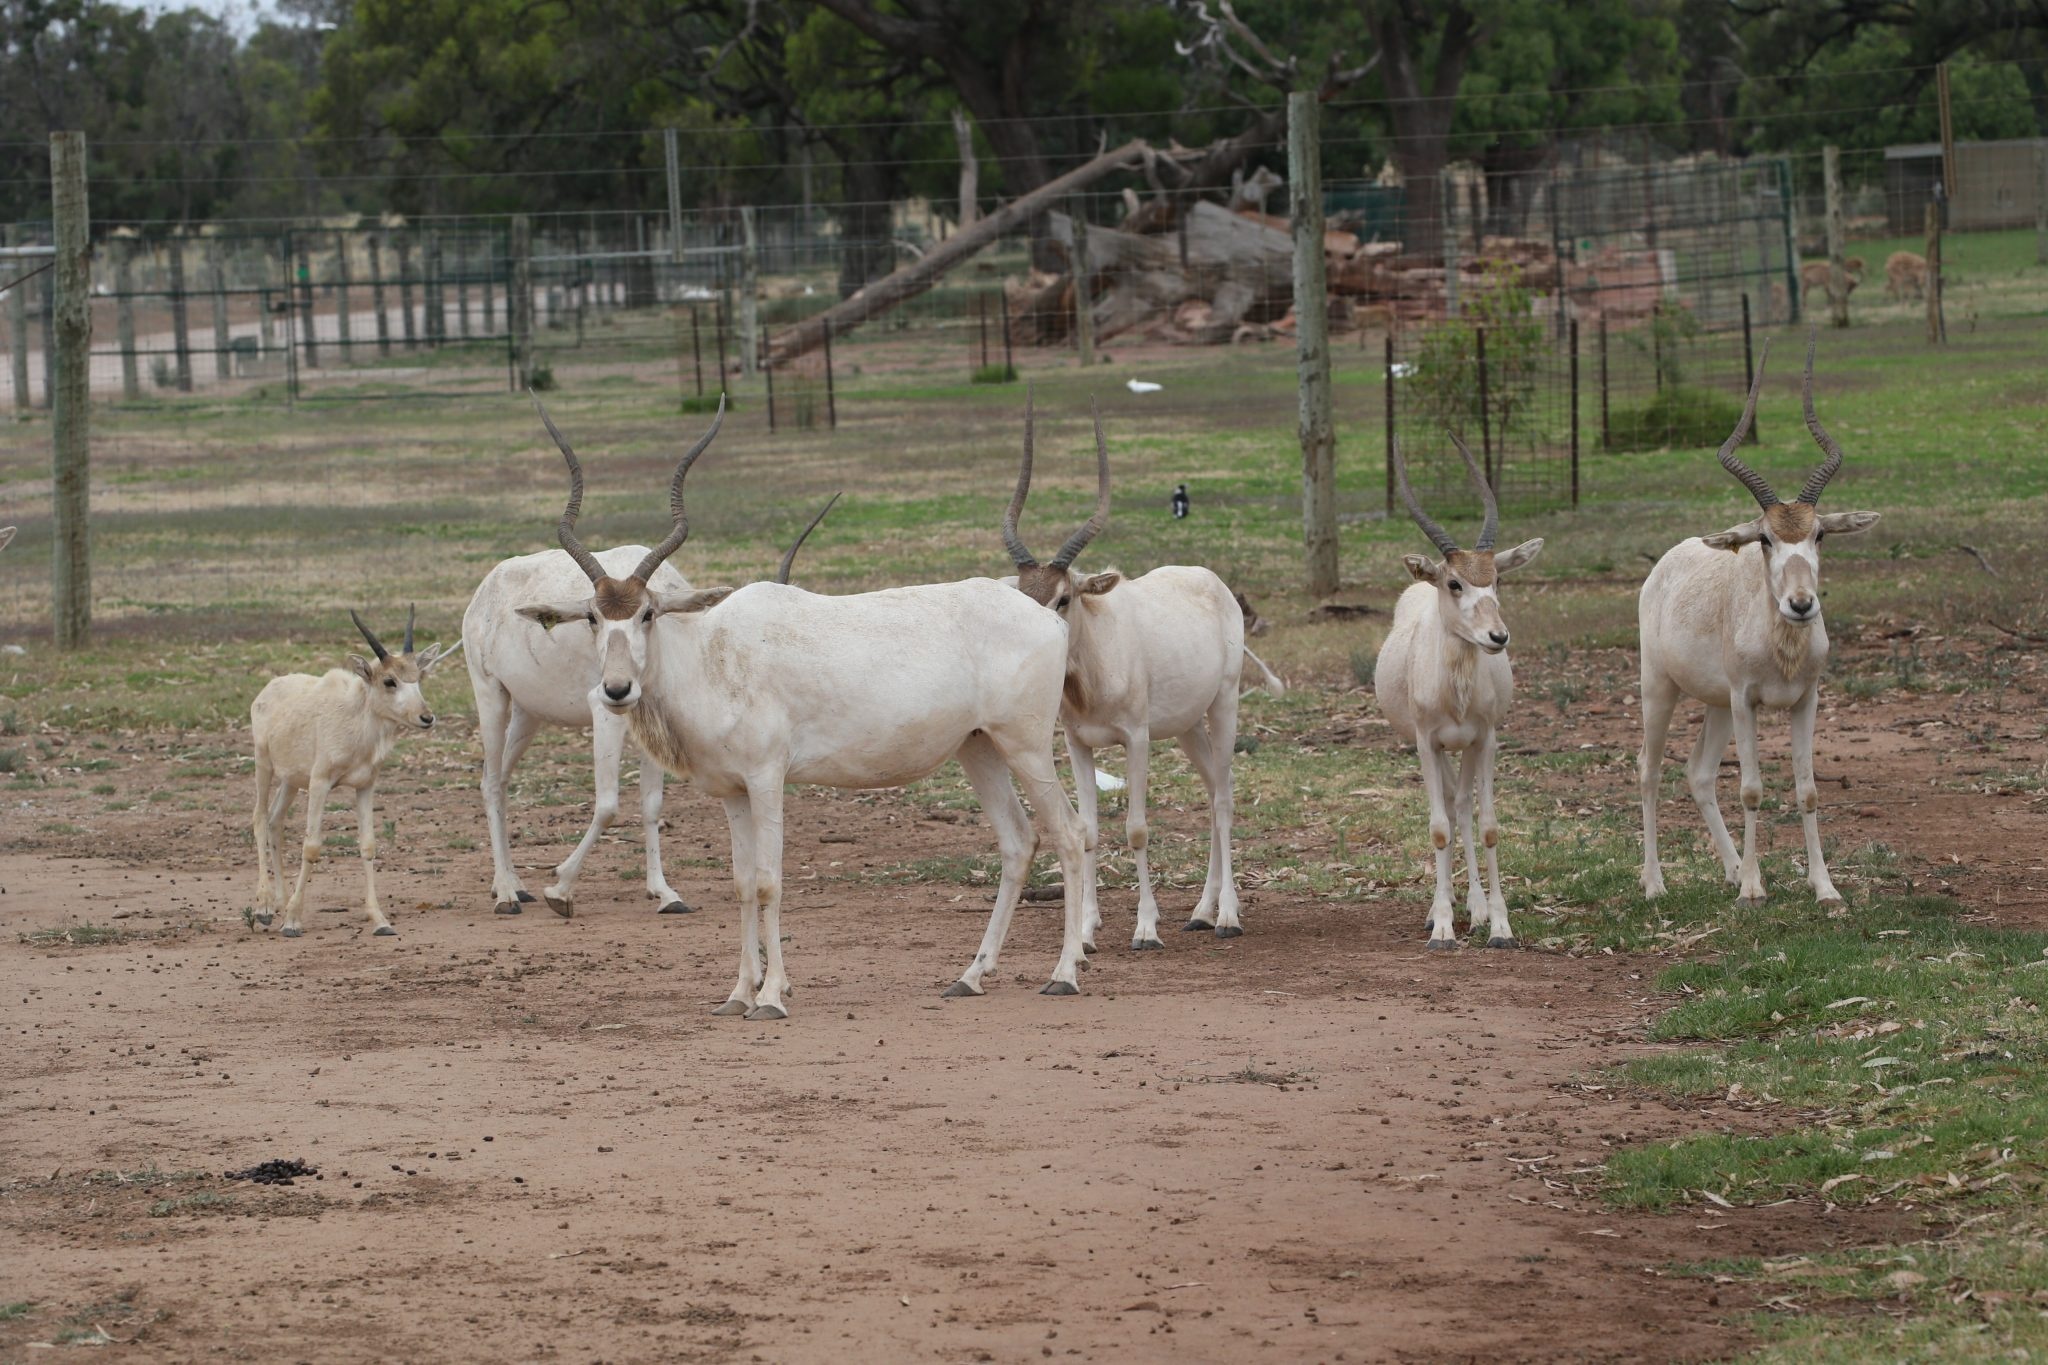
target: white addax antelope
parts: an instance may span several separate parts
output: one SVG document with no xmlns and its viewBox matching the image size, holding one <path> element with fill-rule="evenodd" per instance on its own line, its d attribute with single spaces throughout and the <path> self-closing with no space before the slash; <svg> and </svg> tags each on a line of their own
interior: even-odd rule
<svg viewBox="0 0 2048 1365">
<path fill-rule="evenodd" d="M 598 552 L 554 550 L 507 559 L 491 569 L 474 594 L 463 617 L 463 640 L 477 708 L 484 755 L 482 786 L 494 867 L 493 892 L 496 914 L 516 916 L 533 899 L 513 866 L 506 816 L 506 796 L 510 775 L 541 726 L 592 730 L 595 800 L 592 820 L 579 844 L 555 870 L 555 881 L 542 890 L 547 905 L 564 918 L 573 915 L 575 887 L 582 865 L 602 835 L 618 818 L 621 763 L 629 729 L 626 719 L 603 706 L 592 681 L 598 671 L 595 639 L 585 632 L 542 630 L 516 613 L 519 605 L 536 600 L 558 600 L 582 591 L 595 575 L 638 576 L 656 591 L 681 594 L 691 590 L 687 578 L 662 560 L 676 548 L 629 545 Z M 662 768 L 641 753 L 640 785 L 646 892 L 664 914 L 688 913 L 691 909 L 667 882 L 661 861 L 660 830 L 664 781 Z M 796 551 L 825 514 L 821 511 L 783 559 L 778 581 L 786 582 Z M 570 519 L 581 509 L 580 474 L 571 494 Z M 708 446 L 723 419 L 721 414 L 698 447 Z"/>
<path fill-rule="evenodd" d="M 521 605 L 520 613 L 548 627 L 589 633 L 603 706 L 627 719 L 641 751 L 725 802 L 741 916 L 739 967 L 732 993 L 715 1012 L 764 1019 L 786 1018 L 789 985 L 781 945 L 783 802 L 787 782 L 862 789 L 905 785 L 958 758 L 997 830 L 1004 865 L 996 906 L 975 961 L 946 994 L 977 995 L 997 956 L 1037 844 L 1010 777 L 1018 779 L 1070 887 L 1083 884 L 1083 830 L 1056 777 L 1051 744 L 1065 669 L 1067 629 L 1058 618 L 991 578 L 829 598 L 773 582 L 671 593 L 648 585 L 654 563 L 616 579 L 580 549 L 573 531 L 581 469 L 572 448 L 554 433 L 571 472 L 572 496 L 556 533 L 590 581 L 583 593 Z M 1083 954 L 1080 897 L 1068 901 L 1062 954 L 1045 994 L 1074 995 Z M 665 557 L 688 538 L 682 486 L 702 440 L 681 461 L 669 487 L 673 530 L 656 551 Z"/>
<path fill-rule="evenodd" d="M 1231 862 L 1233 799 L 1231 769 L 1236 737 L 1240 677 L 1246 654 L 1241 610 L 1229 587 L 1206 567 L 1164 566 L 1131 580 L 1115 571 L 1077 574 L 1071 563 L 1108 524 L 1110 475 L 1099 413 L 1094 417 L 1099 496 L 1093 513 L 1047 563 L 1041 564 L 1021 541 L 1017 525 L 1032 479 L 1035 412 L 1027 398 L 1023 459 L 1015 491 L 1002 523 L 1003 542 L 1018 571 L 1010 582 L 1032 601 L 1051 608 L 1068 623 L 1062 719 L 1083 824 L 1090 837 L 1085 876 L 1086 941 L 1091 944 L 1100 922 L 1095 873 L 1097 813 L 1094 750 L 1123 745 L 1128 761 L 1127 839 L 1135 860 L 1140 902 L 1131 949 L 1162 949 L 1148 856 L 1147 786 L 1150 743 L 1155 739 L 1178 741 L 1202 780 L 1210 801 L 1209 863 L 1203 891 L 1185 928 L 1229 938 L 1243 934 Z"/>
<path fill-rule="evenodd" d="M 1499 517 L 1496 499 L 1467 445 L 1453 433 L 1452 438 L 1481 497 L 1485 520 L 1472 550 L 1462 550 L 1416 501 L 1397 442 L 1390 448 L 1399 493 L 1412 518 L 1444 556 L 1441 562 L 1410 554 L 1403 561 L 1415 580 L 1398 599 L 1393 624 L 1378 656 L 1375 672 L 1376 697 L 1397 735 L 1416 743 L 1430 812 L 1430 832 L 1436 860 L 1436 890 L 1428 918 L 1431 950 L 1456 947 L 1452 837 L 1462 838 L 1468 879 L 1468 914 L 1474 931 L 1484 918 L 1489 926 L 1488 947 L 1515 947 L 1500 881 L 1493 788 L 1498 727 L 1512 700 L 1512 670 L 1505 652 L 1511 636 L 1500 612 L 1499 577 L 1535 560 L 1545 542 L 1534 538 L 1504 553 L 1494 553 Z M 1482 886 L 1473 833 L 1475 787 L 1481 840 L 1485 848 L 1486 886 Z"/>
<path fill-rule="evenodd" d="M 321 826 L 326 799 L 334 788 L 351 788 L 356 796 L 359 848 L 366 875 L 366 911 L 378 937 L 396 933 L 381 909 L 375 883 L 376 830 L 373 817 L 374 787 L 381 766 L 402 734 L 431 730 L 435 720 L 422 693 L 423 680 L 454 650 L 437 645 L 415 657 L 413 614 L 409 611 L 402 651 L 394 657 L 352 610 L 350 616 L 374 653 L 374 662 L 352 654 L 345 669 L 333 669 L 321 676 L 291 674 L 273 678 L 250 707 L 255 756 L 254 839 L 258 856 L 259 921 L 267 925 L 280 910 L 284 915 L 283 937 L 299 937 L 309 871 L 322 853 Z M 284 818 L 297 792 L 307 792 L 306 830 L 297 880 L 287 898 L 280 845 Z"/>
<path fill-rule="evenodd" d="M 1813 402 L 1813 343 L 1810 338 L 1803 386 L 1805 423 L 1825 455 L 1793 503 L 1781 503 L 1768 483 L 1733 453 L 1750 430 L 1769 346 L 1765 346 L 1739 425 L 1719 450 L 1720 463 L 1752 493 L 1762 510 L 1758 518 L 1720 533 L 1682 541 L 1657 562 L 1641 589 L 1639 605 L 1644 741 L 1639 768 L 1644 830 L 1642 885 L 1650 898 L 1666 890 L 1657 849 L 1657 799 L 1668 728 L 1680 695 L 1696 698 L 1708 708 L 1701 736 L 1686 767 L 1688 784 L 1730 882 L 1745 901 L 1765 897 L 1754 840 L 1762 792 L 1758 758 L 1757 711 L 1765 706 L 1791 711 L 1791 758 L 1804 831 L 1808 879 L 1821 902 L 1841 902 L 1826 867 L 1819 835 L 1812 751 L 1819 682 L 1830 649 L 1819 601 L 1819 548 L 1824 535 L 1862 533 L 1880 520 L 1874 512 L 1818 513 L 1817 503 L 1844 454 L 1818 421 Z M 1739 859 L 1716 802 L 1716 776 L 1731 733 L 1737 746 L 1744 820 L 1743 846 Z"/>
</svg>

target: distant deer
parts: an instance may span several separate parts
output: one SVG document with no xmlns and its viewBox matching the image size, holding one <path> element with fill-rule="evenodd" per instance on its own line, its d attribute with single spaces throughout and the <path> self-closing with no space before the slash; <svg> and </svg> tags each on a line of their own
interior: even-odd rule
<svg viewBox="0 0 2048 1365">
<path fill-rule="evenodd" d="M 1909 292 L 1914 299 L 1924 299 L 1927 287 L 1928 267 L 1925 257 L 1908 251 L 1899 251 L 1891 254 L 1885 262 L 1887 295 L 1895 301 L 1903 301 Z"/>
<path fill-rule="evenodd" d="M 1813 744 L 1819 681 L 1830 648 L 1819 601 L 1819 548 L 1824 535 L 1865 532 L 1880 519 L 1873 511 L 1818 513 L 1817 501 L 1843 461 L 1843 452 L 1818 421 L 1812 396 L 1814 343 L 1810 338 L 1804 380 L 1805 424 L 1825 455 L 1793 503 L 1781 503 L 1769 484 L 1734 454 L 1751 426 L 1768 351 L 1767 343 L 1738 425 L 1719 451 L 1720 463 L 1756 497 L 1760 516 L 1723 532 L 1682 541 L 1659 560 L 1641 588 L 1639 605 L 1644 741 L 1639 768 L 1644 834 L 1642 885 L 1648 898 L 1665 892 L 1657 845 L 1657 800 L 1668 727 L 1680 695 L 1696 698 L 1708 707 L 1701 735 L 1686 769 L 1690 789 L 1730 882 L 1745 902 L 1764 899 L 1754 838 L 1762 794 L 1758 755 L 1757 711 L 1768 706 L 1791 711 L 1792 767 L 1804 829 L 1808 880 L 1822 903 L 1841 902 L 1824 860 L 1818 829 Z M 1745 833 L 1739 859 L 1718 807 L 1715 778 L 1731 732 L 1737 745 Z"/>
</svg>

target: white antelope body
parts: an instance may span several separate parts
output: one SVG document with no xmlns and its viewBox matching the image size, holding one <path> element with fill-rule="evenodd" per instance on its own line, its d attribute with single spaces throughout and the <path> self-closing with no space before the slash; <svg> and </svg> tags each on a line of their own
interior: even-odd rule
<svg viewBox="0 0 2048 1365">
<path fill-rule="evenodd" d="M 1397 442 L 1391 449 L 1398 490 L 1412 518 L 1444 555 L 1442 562 L 1410 554 L 1403 561 L 1417 581 L 1403 592 L 1376 663 L 1374 684 L 1377 700 L 1396 734 L 1416 744 L 1429 807 L 1437 886 L 1428 918 L 1430 949 L 1455 948 L 1453 837 L 1462 839 L 1468 880 L 1468 914 L 1474 931 L 1484 918 L 1489 926 L 1488 947 L 1515 947 L 1499 875 L 1493 788 L 1498 726 L 1512 701 L 1512 671 L 1505 652 L 1510 636 L 1499 610 L 1498 577 L 1534 560 L 1545 542 L 1536 538 L 1498 555 L 1492 549 L 1499 525 L 1496 498 L 1464 442 L 1451 437 L 1482 497 L 1486 517 L 1472 550 L 1461 550 L 1415 500 Z M 1482 885 L 1473 829 L 1475 799 L 1488 880 Z"/>
<path fill-rule="evenodd" d="M 602 706 L 593 681 L 599 668 L 594 639 L 588 632 L 541 629 L 516 611 L 529 602 L 564 600 L 585 590 L 591 579 L 569 552 L 558 549 L 506 559 L 490 571 L 473 595 L 463 618 L 463 637 L 484 752 L 482 787 L 494 865 L 493 898 L 498 915 L 517 915 L 532 899 L 513 865 L 506 819 L 506 796 L 510 775 L 541 726 L 592 730 L 595 801 L 592 820 L 579 844 L 555 870 L 555 882 L 542 890 L 547 905 L 563 918 L 573 915 L 575 886 L 585 858 L 618 816 L 621 761 L 630 732 L 626 718 Z M 641 752 L 640 785 L 646 892 L 664 915 L 692 910 L 665 880 L 659 843 L 665 777 L 661 766 Z M 622 579 L 654 553 L 646 546 L 621 546 L 593 555 L 603 573 Z M 646 580 L 655 591 L 682 595 L 691 589 L 685 577 L 669 564 L 657 563 Z M 822 511 L 784 557 L 778 581 L 786 582 L 796 551 L 822 518 Z"/>
<path fill-rule="evenodd" d="M 535 621 L 593 635 L 602 705 L 629 718 L 634 739 L 655 761 L 725 801 L 741 915 L 739 967 L 734 989 L 716 1012 L 765 1019 L 786 1018 L 788 988 L 780 935 L 784 785 L 793 782 L 856 789 L 898 786 L 925 776 L 953 757 L 960 761 L 997 830 L 1004 865 L 997 901 L 978 955 L 948 995 L 982 994 L 981 979 L 993 968 L 1036 847 L 1031 824 L 1009 780 L 1016 776 L 1070 886 L 1083 884 L 1082 828 L 1057 781 L 1050 749 L 1064 673 L 1067 629 L 1059 619 L 991 578 L 830 598 L 769 582 L 672 594 L 647 586 L 648 565 L 624 580 L 607 576 L 574 539 L 573 525 L 581 494 L 581 469 L 569 445 L 554 433 L 571 471 L 572 493 L 557 535 L 589 576 L 589 592 L 519 609 Z M 1083 946 L 1079 896 L 1068 901 L 1063 951 L 1045 994 L 1075 994 Z M 681 461 L 671 484 L 672 533 L 656 551 L 666 556 L 688 537 L 682 490 L 686 473 L 719 429 L 716 423 Z"/>
<path fill-rule="evenodd" d="M 373 650 L 375 662 L 351 655 L 346 669 L 334 669 L 321 676 L 290 674 L 271 679 L 251 705 L 251 726 L 255 752 L 254 837 L 258 861 L 259 920 L 266 925 L 281 911 L 284 937 L 299 937 L 309 869 L 322 856 L 321 827 L 326 798 L 334 788 L 351 788 L 356 795 L 359 848 L 366 876 L 366 912 L 378 937 L 396 933 L 381 909 L 375 883 L 376 830 L 373 817 L 374 785 L 381 766 L 402 734 L 428 731 L 435 723 L 422 692 L 423 679 L 451 653 L 437 645 L 415 658 L 410 612 L 402 652 L 393 656 L 351 610 L 351 617 Z M 307 792 L 306 829 L 298 878 L 287 897 L 280 845 L 284 818 L 296 793 Z"/>
<path fill-rule="evenodd" d="M 1639 607 L 1644 744 L 1639 763 L 1644 833 L 1643 889 L 1648 898 L 1665 892 L 1657 845 L 1657 798 L 1668 728 L 1680 695 L 1700 700 L 1707 708 L 1701 736 L 1686 767 L 1689 787 L 1727 875 L 1745 901 L 1765 897 L 1754 840 L 1762 792 L 1758 761 L 1757 710 L 1767 707 L 1791 711 L 1791 757 L 1804 834 L 1808 879 L 1819 901 L 1839 903 L 1820 845 L 1812 748 L 1819 680 L 1830 649 L 1819 602 L 1819 546 L 1823 535 L 1861 533 L 1880 519 L 1872 512 L 1818 513 L 1819 496 L 1842 462 L 1842 451 L 1816 419 L 1812 391 L 1813 346 L 1810 341 L 1804 383 L 1804 419 L 1825 456 L 1793 503 L 1781 503 L 1767 482 L 1734 455 L 1753 419 L 1767 346 L 1735 432 L 1720 449 L 1719 461 L 1756 496 L 1762 515 L 1730 530 L 1681 542 L 1658 561 L 1640 590 Z M 1714 783 L 1731 733 L 1737 745 L 1745 838 L 1739 858 L 1718 807 Z"/>
<path fill-rule="evenodd" d="M 1095 870 L 1098 805 L 1094 750 L 1120 745 L 1127 751 L 1127 838 L 1135 860 L 1140 900 L 1132 950 L 1160 949 L 1157 906 L 1148 859 L 1147 783 L 1151 741 L 1178 740 L 1207 790 L 1210 807 L 1209 863 L 1204 889 L 1184 929 L 1213 931 L 1221 939 L 1243 934 L 1231 863 L 1233 796 L 1231 769 L 1236 737 L 1240 677 L 1246 657 L 1242 609 L 1229 587 L 1206 567 L 1164 566 L 1131 580 L 1114 571 L 1086 575 L 1073 572 L 1071 562 L 1108 523 L 1109 473 L 1099 414 L 1095 421 L 1099 493 L 1095 512 L 1048 563 L 1040 564 L 1025 546 L 1016 528 L 1032 478 L 1034 412 L 1028 399 L 1023 463 L 1001 534 L 1018 573 L 1011 582 L 1031 600 L 1054 610 L 1067 621 L 1066 673 L 1061 717 L 1089 850 L 1084 881 L 1086 942 L 1091 944 L 1100 921 Z"/>
</svg>

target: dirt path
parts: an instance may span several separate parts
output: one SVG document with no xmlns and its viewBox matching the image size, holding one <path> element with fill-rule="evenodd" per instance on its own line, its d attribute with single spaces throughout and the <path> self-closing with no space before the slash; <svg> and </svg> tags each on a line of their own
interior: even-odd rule
<svg viewBox="0 0 2048 1365">
<path fill-rule="evenodd" d="M 1251 893 L 1244 939 L 1170 934 L 1167 953 L 1103 951 L 1075 1000 L 1035 994 L 1057 952 L 1058 910 L 1027 905 L 986 999 L 940 1001 L 981 932 L 985 888 L 885 877 L 890 862 L 985 855 L 982 825 L 924 820 L 907 801 L 807 796 L 790 807 L 788 951 L 800 991 L 787 1024 L 711 1018 L 732 974 L 737 914 L 727 906 L 722 829 L 703 800 L 671 799 L 670 873 L 699 914 L 655 917 L 641 894 L 636 842 L 609 839 L 587 870 L 576 920 L 487 913 L 488 855 L 435 837 L 472 828 L 474 793 L 461 761 L 416 758 L 385 803 L 404 817 L 381 871 L 400 938 L 368 938 L 355 911 L 316 914 L 299 942 L 247 931 L 240 781 L 207 768 L 238 749 L 236 736 L 69 738 L 54 761 L 95 760 L 126 811 L 72 792 L 9 793 L 7 846 L 0 849 L 0 987 L 13 1044 L 0 1058 L 0 1302 L 36 1305 L 0 1325 L 0 1361 L 42 1358 L 27 1343 L 104 1333 L 148 1359 L 1079 1360 L 1664 1360 L 1716 1356 L 1742 1347 L 1740 1293 L 1658 1273 L 1673 1261 L 1797 1251 L 1908 1234 L 1906 1222 L 1810 1205 L 1643 1216 L 1608 1209 L 1589 1171 L 1621 1142 L 1784 1121 L 1716 1105 L 1685 1111 L 1599 1087 L 1599 1069 L 1641 1048 L 1655 961 L 1526 953 L 1424 954 L 1414 906 Z M 2044 762 L 2034 711 L 1969 692 L 1838 702 L 1821 767 L 1832 839 L 1893 841 L 1922 876 L 2015 923 L 2048 917 L 2044 802 L 1997 776 Z M 1532 704 L 1516 728 L 1528 749 L 1598 747 L 1607 768 L 1541 779 L 1592 810 L 1632 809 L 1632 709 L 1593 686 L 1628 663 L 1590 655 L 1573 705 Z M 522 858 L 564 852 L 585 818 L 577 763 L 559 756 L 564 801 L 521 808 Z M 294 1156 L 322 1172 L 287 1189 L 221 1180 L 221 1171 Z M 316 904 L 347 906 L 361 885 L 347 850 L 322 869 Z M 51 941 L 84 920 L 119 930 L 115 943 Z M 1107 894 L 1110 945 L 1129 921 L 1130 893 Z M 1698 821 L 1680 799 L 1666 816 L 1689 839 Z"/>
<path fill-rule="evenodd" d="M 1054 911 L 1025 912 L 998 987 L 978 1002 L 936 998 L 981 929 L 942 889 L 805 885 L 787 922 L 802 989 L 789 1025 L 756 1027 L 707 1015 L 726 984 L 736 913 L 657 918 L 636 901 L 594 899 L 574 922 L 441 909 L 401 914 L 397 941 L 364 937 L 354 914 L 320 914 L 299 943 L 245 933 L 238 876 L 11 855 L 1 860 L 0 988 L 19 1003 L 17 1042 L 0 1065 L 5 1297 L 49 1306 L 0 1329 L 6 1359 L 78 1313 L 168 1359 L 222 1350 L 244 1358 L 960 1359 L 1236 1359 L 1269 1344 L 1274 1359 L 1645 1359 L 1712 1355 L 1735 1344 L 1712 1286 L 1645 1273 L 1675 1258 L 1804 1248 L 1860 1228 L 1799 1210 L 1714 1217 L 1622 1218 L 1570 1184 L 1612 1142 L 1751 1118 L 1640 1107 L 1578 1084 L 1622 1047 L 1649 1005 L 1628 963 L 1475 952 L 1426 961 L 1408 919 L 1261 896 L 1245 939 L 1176 936 L 1167 954 L 1103 953 L 1076 1001 L 1034 993 L 1058 943 Z M 119 1184 L 88 1173 L 219 1171 L 296 1155 L 323 1173 L 288 1190 L 208 1179 Z M 89 899 L 139 935 L 125 944 L 36 946 L 15 936 L 64 924 Z M 407 893 L 473 906 L 477 867 L 427 874 L 397 866 Z M 842 831 L 867 808 L 833 802 Z"/>
</svg>

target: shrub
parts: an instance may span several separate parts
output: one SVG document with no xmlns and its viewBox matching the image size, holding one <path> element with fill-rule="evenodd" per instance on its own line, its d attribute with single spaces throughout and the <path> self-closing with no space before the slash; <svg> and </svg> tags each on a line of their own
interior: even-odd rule
<svg viewBox="0 0 2048 1365">
<path fill-rule="evenodd" d="M 1352 650 L 1350 656 L 1350 667 L 1355 679 L 1361 687 L 1370 689 L 1374 687 L 1376 669 L 1377 651 L 1372 649 L 1361 648 Z"/>
<path fill-rule="evenodd" d="M 681 400 L 681 412 L 685 414 L 705 414 L 714 413 L 718 410 L 720 395 L 712 393 L 702 395 L 686 396 Z M 726 408 L 728 412 L 736 410 L 738 404 L 729 397 L 726 401 Z"/>
<path fill-rule="evenodd" d="M 530 372 L 530 387 L 535 392 L 544 392 L 554 390 L 557 384 L 551 365 L 543 362 L 536 362 Z"/>
<path fill-rule="evenodd" d="M 1668 447 L 1714 447 L 1727 438 L 1740 418 L 1742 403 L 1727 395 L 1710 390 L 1676 386 L 1663 389 L 1644 405 L 1610 410 L 1608 444 L 1615 450 L 1647 450 Z"/>
<path fill-rule="evenodd" d="M 989 364 L 976 369 L 971 376 L 971 384 L 1003 384 L 1016 382 L 1018 378 L 1017 372 L 1013 366 L 1005 364 Z"/>
</svg>

